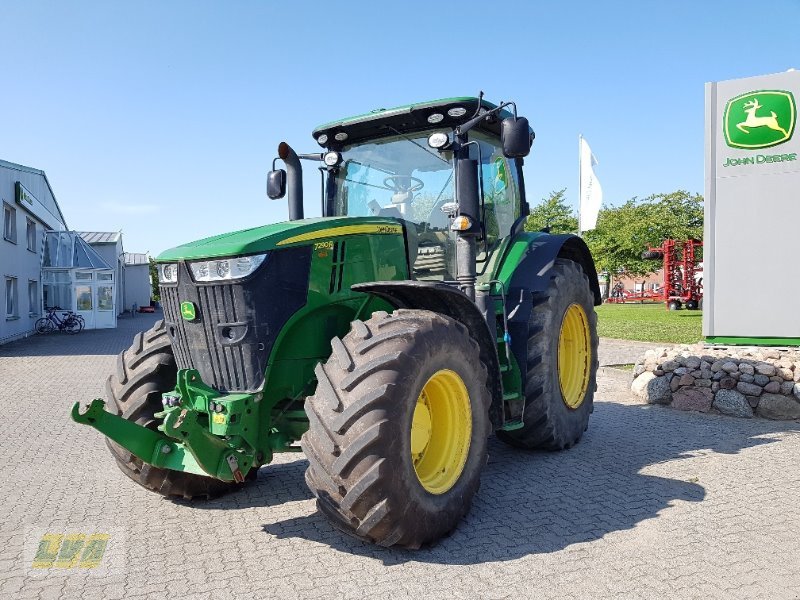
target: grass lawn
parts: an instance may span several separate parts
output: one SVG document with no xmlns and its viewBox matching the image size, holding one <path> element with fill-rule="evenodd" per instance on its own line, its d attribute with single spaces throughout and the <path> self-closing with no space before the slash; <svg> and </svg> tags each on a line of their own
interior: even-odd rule
<svg viewBox="0 0 800 600">
<path fill-rule="evenodd" d="M 702 311 L 697 310 L 691 311 L 684 309 L 677 311 L 668 311 L 663 304 L 605 304 L 596 308 L 598 316 L 598 332 L 601 337 L 656 342 L 681 343 L 693 343 L 701 340 Z"/>
</svg>

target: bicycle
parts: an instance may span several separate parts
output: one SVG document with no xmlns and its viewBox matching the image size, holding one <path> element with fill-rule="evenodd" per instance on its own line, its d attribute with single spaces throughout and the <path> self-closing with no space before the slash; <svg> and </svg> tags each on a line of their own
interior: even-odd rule
<svg viewBox="0 0 800 600">
<path fill-rule="evenodd" d="M 83 328 L 85 323 L 82 317 L 70 311 L 66 311 L 62 313 L 62 318 L 59 318 L 55 311 L 59 310 L 56 307 L 47 309 L 47 316 L 41 318 L 36 321 L 34 326 L 37 333 L 48 333 L 57 330 L 71 334 L 78 334 Z"/>
</svg>

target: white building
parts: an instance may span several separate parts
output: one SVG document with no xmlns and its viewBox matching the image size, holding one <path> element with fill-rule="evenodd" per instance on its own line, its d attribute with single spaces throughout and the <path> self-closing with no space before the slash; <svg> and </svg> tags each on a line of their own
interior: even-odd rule
<svg viewBox="0 0 800 600">
<path fill-rule="evenodd" d="M 0 241 L 0 276 L 3 280 L 2 289 L 3 313 L 0 317 L 0 344 L 33 333 L 35 321 L 42 316 L 42 296 L 41 261 L 46 231 L 65 231 L 67 226 L 45 173 L 40 170 L 0 160 L 0 200 L 3 210 L 3 237 Z"/>
<path fill-rule="evenodd" d="M 0 344 L 33 334 L 36 320 L 44 316 L 49 308 L 74 311 L 83 316 L 87 329 L 116 327 L 118 315 L 130 309 L 135 302 L 138 306 L 149 305 L 151 291 L 147 255 L 130 254 L 130 260 L 126 260 L 120 232 L 82 232 L 69 231 L 46 176 L 43 171 L 0 160 L 0 202 L 3 208 L 3 238 L 0 242 L 0 274 L 3 286 L 0 291 L 4 313 L 0 317 Z"/>
</svg>

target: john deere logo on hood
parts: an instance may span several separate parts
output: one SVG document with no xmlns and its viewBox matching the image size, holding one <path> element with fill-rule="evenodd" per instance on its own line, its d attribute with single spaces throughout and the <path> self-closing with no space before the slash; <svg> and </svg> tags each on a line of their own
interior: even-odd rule
<svg viewBox="0 0 800 600">
<path fill-rule="evenodd" d="M 726 106 L 723 119 L 725 140 L 729 147 L 745 149 L 759 149 L 779 145 L 791 139 L 795 126 L 797 113 L 795 101 L 791 92 L 776 90 L 765 90 L 746 93 L 729 100 Z"/>
</svg>

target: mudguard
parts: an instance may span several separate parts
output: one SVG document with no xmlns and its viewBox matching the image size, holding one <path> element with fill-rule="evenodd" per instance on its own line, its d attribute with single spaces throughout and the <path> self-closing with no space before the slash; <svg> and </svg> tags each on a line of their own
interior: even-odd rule
<svg viewBox="0 0 800 600">
<path fill-rule="evenodd" d="M 519 260 L 507 285 L 507 311 L 511 341 L 511 349 L 518 364 L 524 380 L 528 368 L 527 359 L 527 344 L 530 334 L 528 324 L 532 309 L 535 295 L 546 291 L 550 280 L 550 273 L 557 258 L 566 258 L 580 264 L 587 276 L 597 305 L 603 303 L 594 262 L 586 243 L 579 237 L 571 234 L 539 234 L 529 244 Z"/>
</svg>

